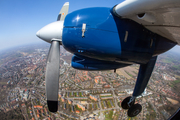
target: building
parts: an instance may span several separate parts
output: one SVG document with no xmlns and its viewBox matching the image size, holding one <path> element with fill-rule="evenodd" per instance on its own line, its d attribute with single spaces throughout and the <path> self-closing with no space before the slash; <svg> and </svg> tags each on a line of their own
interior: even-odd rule
<svg viewBox="0 0 180 120">
<path fill-rule="evenodd" d="M 22 107 L 26 107 L 25 106 L 24 102 L 23 104 L 21 104 Z"/>
<path fill-rule="evenodd" d="M 97 103 L 98 109 L 100 109 L 100 107 L 99 103 Z"/>
<path fill-rule="evenodd" d="M 113 97 L 111 96 L 104 96 L 106 97 L 101 97 L 101 99 L 113 99 Z"/>
<path fill-rule="evenodd" d="M 67 92 L 67 97 L 69 97 L 69 92 Z"/>
<path fill-rule="evenodd" d="M 100 96 L 111 96 L 111 93 L 106 93 L 104 94 L 100 94 Z"/>
<path fill-rule="evenodd" d="M 80 111 L 76 110 L 76 113 L 80 113 Z"/>
<path fill-rule="evenodd" d="M 107 85 L 107 84 L 102 87 L 106 88 L 110 88 L 110 85 Z"/>
<path fill-rule="evenodd" d="M 45 111 L 47 115 L 49 114 L 47 108 L 45 108 Z"/>
<path fill-rule="evenodd" d="M 86 101 L 80 101 L 80 103 L 84 105 L 89 103 Z"/>
<path fill-rule="evenodd" d="M 83 110 L 84 112 L 85 110 L 85 106 L 81 105 L 83 104 L 78 103 L 77 106 Z"/>
<path fill-rule="evenodd" d="M 64 109 L 66 109 L 66 103 L 64 103 Z"/>
<path fill-rule="evenodd" d="M 120 96 L 127 95 L 125 93 L 118 92 L 118 96 Z"/>
<path fill-rule="evenodd" d="M 110 100 L 110 103 L 113 108 L 114 106 L 112 102 L 112 100 Z"/>
<path fill-rule="evenodd" d="M 93 78 L 95 78 L 95 82 L 97 85 L 100 81 L 101 80 L 102 82 L 103 78 L 102 76 L 97 76 Z"/>
<path fill-rule="evenodd" d="M 132 94 L 133 93 L 133 89 L 126 89 L 125 92 L 126 90 L 127 94 Z"/>
<path fill-rule="evenodd" d="M 66 101 L 65 100 L 64 97 L 61 97 L 62 102 Z"/>
<path fill-rule="evenodd" d="M 41 112 L 44 116 L 44 112 L 43 109 L 41 109 Z"/>
<path fill-rule="evenodd" d="M 23 96 L 24 90 L 20 90 L 21 101 L 23 98 Z"/>
<path fill-rule="evenodd" d="M 68 99 L 68 104 L 72 104 L 72 100 Z"/>
<path fill-rule="evenodd" d="M 59 98 L 61 98 L 61 93 L 57 94 L 59 95 Z"/>
<path fill-rule="evenodd" d="M 104 108 L 106 109 L 107 107 L 105 101 L 103 101 Z"/>
<path fill-rule="evenodd" d="M 91 93 L 90 98 L 91 99 L 95 101 L 99 100 L 98 99 L 95 95 L 94 97 Z"/>
<path fill-rule="evenodd" d="M 37 118 L 39 118 L 40 117 L 39 112 L 39 110 L 37 110 Z"/>
<path fill-rule="evenodd" d="M 42 109 L 43 107 L 44 106 L 37 105 L 33 107 L 36 108 Z"/>
<path fill-rule="evenodd" d="M 72 104 L 71 107 L 72 112 L 74 112 L 74 106 Z"/>
</svg>

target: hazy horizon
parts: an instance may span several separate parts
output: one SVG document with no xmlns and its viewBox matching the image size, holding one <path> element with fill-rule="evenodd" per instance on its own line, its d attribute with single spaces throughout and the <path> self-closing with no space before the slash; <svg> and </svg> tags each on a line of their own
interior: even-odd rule
<svg viewBox="0 0 180 120">
<path fill-rule="evenodd" d="M 9 47 L 4 49 L 0 49 L 0 53 L 6 51 L 8 52 L 8 51 L 14 50 L 14 49 L 17 49 L 22 47 L 30 46 L 30 45 L 40 45 L 40 44 L 43 45 L 44 44 L 44 45 L 49 45 L 50 46 L 50 43 L 48 43 L 44 41 L 39 41 L 39 42 L 29 43 L 29 44 L 20 44 L 20 45 L 17 45 L 12 47 Z M 167 52 L 174 52 L 174 53 L 180 54 L 179 50 L 180 51 L 180 46 L 177 45 L 168 51 Z M 166 52 L 165 53 L 166 53 Z M 162 53 L 163 54 L 163 53 Z M 161 54 L 160 55 L 161 55 Z"/>
</svg>

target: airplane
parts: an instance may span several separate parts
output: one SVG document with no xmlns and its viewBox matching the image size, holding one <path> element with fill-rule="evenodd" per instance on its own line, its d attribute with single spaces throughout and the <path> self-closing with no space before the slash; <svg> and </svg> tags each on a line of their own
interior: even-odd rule
<svg viewBox="0 0 180 120">
<path fill-rule="evenodd" d="M 92 71 L 107 70 L 113 70 L 134 64 L 139 64 L 140 66 L 139 71 L 134 90 L 132 95 L 124 99 L 121 104 L 122 108 L 128 110 L 127 113 L 129 117 L 135 117 L 141 112 L 142 106 L 137 103 L 135 105 L 135 99 L 142 94 L 146 87 L 150 78 L 157 59 L 157 56 L 171 49 L 176 45 L 180 45 L 180 24 L 179 20 L 180 16 L 180 0 L 126 0 L 121 3 L 111 7 L 113 8 L 101 7 L 85 8 L 68 13 L 69 6 L 69 2 L 66 2 L 63 6 L 55 22 L 49 24 L 38 31 L 36 35 L 43 40 L 51 44 L 51 46 L 48 54 L 46 70 L 45 76 L 47 101 L 48 107 L 51 112 L 56 112 L 58 109 L 58 99 L 59 77 L 59 68 L 60 46 L 61 45 L 68 51 L 73 54 L 71 65 L 75 69 Z"/>
</svg>

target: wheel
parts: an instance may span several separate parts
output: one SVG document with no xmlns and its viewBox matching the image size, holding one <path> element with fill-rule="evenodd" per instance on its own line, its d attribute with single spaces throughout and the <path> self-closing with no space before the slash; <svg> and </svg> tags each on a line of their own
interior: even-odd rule
<svg viewBox="0 0 180 120">
<path fill-rule="evenodd" d="M 130 96 L 126 98 L 122 101 L 121 106 L 123 109 L 129 109 L 130 108 L 128 104 L 129 100 L 130 102 L 131 96 Z M 130 104 L 130 106 L 134 105 L 135 101 L 134 99 Z"/>
<path fill-rule="evenodd" d="M 142 106 L 139 104 L 135 104 L 133 105 L 129 108 L 128 112 L 127 112 L 129 117 L 134 117 L 138 115 L 141 111 L 142 110 Z"/>
</svg>

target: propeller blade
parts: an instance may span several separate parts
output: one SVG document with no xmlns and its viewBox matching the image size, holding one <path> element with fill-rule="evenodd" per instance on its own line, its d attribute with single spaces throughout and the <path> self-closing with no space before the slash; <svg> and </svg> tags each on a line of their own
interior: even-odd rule
<svg viewBox="0 0 180 120">
<path fill-rule="evenodd" d="M 66 2 L 63 6 L 59 13 L 57 20 L 58 21 L 64 21 L 65 18 L 68 13 L 69 7 L 69 2 Z"/>
<path fill-rule="evenodd" d="M 66 2 L 63 6 L 58 16 L 57 21 L 50 24 L 44 27 L 37 32 L 36 35 L 40 38 L 50 43 L 51 41 L 51 46 L 48 55 L 46 69 L 45 77 L 46 87 L 46 94 L 49 111 L 53 112 L 57 112 L 58 108 L 58 98 L 59 80 L 59 67 L 60 61 L 59 63 L 60 53 L 60 45 L 62 45 L 62 33 L 64 20 L 67 14 L 68 14 L 69 6 L 69 2 Z"/>
<path fill-rule="evenodd" d="M 60 43 L 57 41 L 52 41 L 50 49 L 48 55 L 46 69 L 45 79 L 46 83 L 46 92 L 47 102 L 49 110 L 49 111 L 53 112 L 57 112 L 58 108 L 58 97 L 59 81 L 59 66 L 60 62 L 59 64 L 60 52 Z"/>
</svg>

